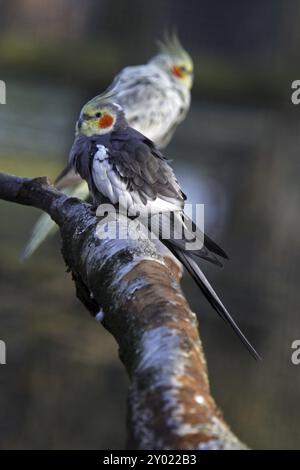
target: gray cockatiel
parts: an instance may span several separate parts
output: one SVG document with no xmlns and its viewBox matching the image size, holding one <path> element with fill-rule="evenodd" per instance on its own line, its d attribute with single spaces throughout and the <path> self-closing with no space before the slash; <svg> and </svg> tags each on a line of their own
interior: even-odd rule
<svg viewBox="0 0 300 470">
<path fill-rule="evenodd" d="M 194 230 L 193 236 L 202 240 L 201 247 L 191 250 L 186 248 L 185 242 L 190 238 L 191 232 L 187 233 L 188 228 L 185 222 L 189 220 L 184 213 L 184 205 L 185 197 L 167 159 L 147 137 L 128 126 L 123 110 L 119 105 L 107 101 L 107 96 L 102 100 L 89 102 L 82 110 L 77 125 L 77 133 L 70 154 L 70 164 L 88 184 L 95 205 L 105 202 L 109 202 L 115 207 L 121 209 L 126 208 L 127 213 L 137 212 L 151 214 L 151 217 L 162 213 L 162 225 L 167 221 L 171 221 L 172 228 L 184 228 L 182 238 L 178 239 L 172 236 L 172 230 L 169 238 L 161 237 L 161 241 L 186 268 L 192 276 L 209 302 L 222 318 L 228 322 L 255 358 L 259 358 L 258 354 L 243 334 L 212 288 L 199 266 L 200 258 L 209 261 L 217 265 L 222 265 L 216 255 L 226 258 L 226 254 L 218 245 L 199 230 Z"/>
<path fill-rule="evenodd" d="M 193 63 L 189 55 L 183 48 L 175 36 L 172 41 L 160 44 L 161 52 L 152 58 L 146 65 L 125 67 L 119 74 L 108 89 L 106 94 L 113 96 L 113 100 L 123 108 L 129 125 L 143 134 L 155 143 L 158 148 L 164 148 L 170 141 L 177 127 L 185 118 L 190 106 L 191 96 L 190 92 L 193 80 Z"/>
<path fill-rule="evenodd" d="M 189 55 L 182 46 L 175 35 L 160 43 L 160 52 L 144 65 L 126 67 L 116 76 L 106 92 L 106 96 L 113 96 L 114 102 L 120 104 L 124 110 L 129 125 L 145 135 L 161 148 L 167 145 L 174 133 L 179 123 L 183 121 L 188 111 L 190 104 L 190 94 L 193 78 L 193 62 Z M 31 237 L 22 254 L 22 259 L 28 258 L 44 240 L 50 232 L 56 229 L 55 224 L 47 214 L 43 214 L 38 220 L 33 230 Z M 86 199 L 88 195 L 87 185 L 71 171 L 70 173 L 63 172 L 56 183 L 59 189 L 71 196 Z M 94 101 L 98 102 L 99 97 L 95 97 Z"/>
</svg>

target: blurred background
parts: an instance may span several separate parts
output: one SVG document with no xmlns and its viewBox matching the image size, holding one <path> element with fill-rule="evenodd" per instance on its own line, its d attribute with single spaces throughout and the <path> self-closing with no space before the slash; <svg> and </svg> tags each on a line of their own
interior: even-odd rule
<svg viewBox="0 0 300 470">
<path fill-rule="evenodd" d="M 300 367 L 291 364 L 291 342 L 300 338 L 299 264 L 300 258 L 299 185 L 300 109 L 291 104 L 291 82 L 300 78 L 300 2 L 274 0 L 228 1 L 204 0 L 115 1 L 101 0 L 0 0 L 0 77 L 7 85 L 7 105 L 0 105 L 0 170 L 24 176 L 48 176 L 53 180 L 65 164 L 73 137 L 75 120 L 85 100 L 103 91 L 123 66 L 144 63 L 156 52 L 156 40 L 161 38 L 165 29 L 176 27 L 182 42 L 195 61 L 195 77 L 191 111 L 165 152 L 174 162 L 176 173 L 190 201 L 205 203 L 206 230 L 231 256 L 223 270 L 207 266 L 205 272 L 240 325 L 263 357 L 261 364 L 254 361 L 230 329 L 215 314 L 188 276 L 184 278 L 183 287 L 192 307 L 199 317 L 200 330 L 206 352 L 213 395 L 235 433 L 250 446 L 261 449 L 300 448 L 299 408 Z M 92 319 L 75 297 L 74 288 L 61 256 L 59 234 L 47 241 L 28 262 L 20 264 L 19 255 L 39 214 L 36 209 L 0 202 L 0 338 L 7 343 L 7 365 L 0 367 L 0 448 L 101 449 L 123 448 L 125 440 L 127 378 L 119 361 L 117 347 L 112 337 Z"/>
</svg>

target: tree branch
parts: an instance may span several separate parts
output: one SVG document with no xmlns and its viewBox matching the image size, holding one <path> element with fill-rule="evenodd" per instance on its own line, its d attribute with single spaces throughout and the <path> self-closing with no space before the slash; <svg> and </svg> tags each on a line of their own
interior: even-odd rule
<svg viewBox="0 0 300 470">
<path fill-rule="evenodd" d="M 179 285 L 181 272 L 171 256 L 162 256 L 150 240 L 124 240 L 118 239 L 100 240 L 96 233 L 100 224 L 108 223 L 96 218 L 89 205 L 74 198 L 68 198 L 49 185 L 46 178 L 26 179 L 0 173 L 0 199 L 33 206 L 46 211 L 60 226 L 63 244 L 62 253 L 75 281 L 77 295 L 91 313 L 98 318 L 118 342 L 120 357 L 130 377 L 128 412 L 128 448 L 141 449 L 242 449 L 246 448 L 233 434 L 225 422 L 210 393 L 206 364 L 199 335 L 196 315 L 191 311 Z M 118 228 L 125 226 L 128 219 L 120 215 L 117 221 Z"/>
</svg>

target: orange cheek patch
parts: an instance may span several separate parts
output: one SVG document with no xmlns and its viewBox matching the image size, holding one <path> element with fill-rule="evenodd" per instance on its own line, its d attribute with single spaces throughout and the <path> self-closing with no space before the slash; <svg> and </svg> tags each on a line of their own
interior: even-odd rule
<svg viewBox="0 0 300 470">
<path fill-rule="evenodd" d="M 113 118 L 112 116 L 108 114 L 104 114 L 99 120 L 98 124 L 99 128 L 106 128 L 110 127 L 113 123 Z"/>
<path fill-rule="evenodd" d="M 173 75 L 177 77 L 177 78 L 181 78 L 183 77 L 183 73 L 179 66 L 173 66 L 171 70 Z"/>
</svg>

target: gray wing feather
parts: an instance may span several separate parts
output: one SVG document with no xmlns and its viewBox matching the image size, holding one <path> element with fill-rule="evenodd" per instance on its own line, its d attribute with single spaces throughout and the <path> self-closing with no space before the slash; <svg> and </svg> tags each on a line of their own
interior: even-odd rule
<svg viewBox="0 0 300 470">
<path fill-rule="evenodd" d="M 78 136 L 75 140 L 70 155 L 70 162 L 83 179 L 87 181 L 94 198 L 98 201 L 101 194 L 108 198 L 114 205 L 119 197 L 128 193 L 133 193 L 135 202 L 138 199 L 143 206 L 147 205 L 149 201 L 163 201 L 163 206 L 167 206 L 171 210 L 177 210 L 183 208 L 185 198 L 173 172 L 166 159 L 154 146 L 152 142 L 133 129 L 127 127 L 125 130 L 107 135 L 88 138 L 84 136 Z M 101 156 L 98 152 L 100 147 L 106 151 L 105 157 Z"/>
</svg>

